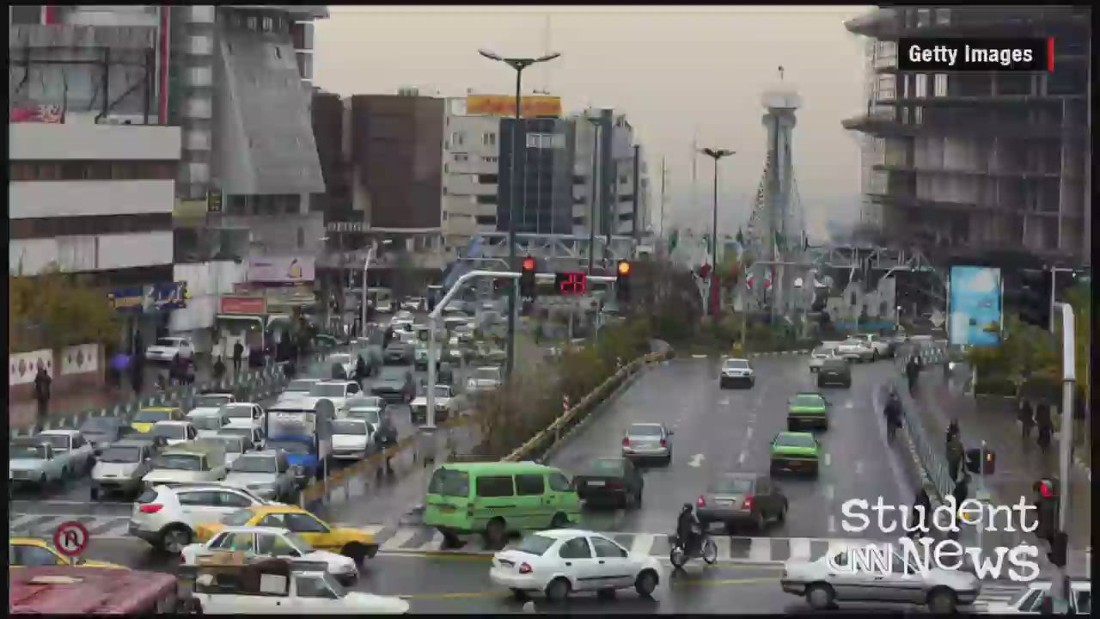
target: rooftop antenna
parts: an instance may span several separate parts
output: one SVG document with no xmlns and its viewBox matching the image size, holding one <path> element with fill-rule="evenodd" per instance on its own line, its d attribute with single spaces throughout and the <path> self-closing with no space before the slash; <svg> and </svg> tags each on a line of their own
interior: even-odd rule
<svg viewBox="0 0 1100 619">
<path fill-rule="evenodd" d="M 547 13 L 544 17 L 543 32 L 543 45 L 544 49 L 543 54 L 548 55 L 552 54 L 551 47 L 551 15 Z M 549 95 L 550 68 L 549 63 L 543 63 L 542 70 L 542 87 L 540 92 L 545 95 Z"/>
</svg>

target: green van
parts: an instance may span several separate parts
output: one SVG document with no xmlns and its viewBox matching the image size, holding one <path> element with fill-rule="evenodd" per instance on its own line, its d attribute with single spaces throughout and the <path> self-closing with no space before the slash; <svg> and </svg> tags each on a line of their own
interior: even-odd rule
<svg viewBox="0 0 1100 619">
<path fill-rule="evenodd" d="M 450 463 L 439 466 L 431 477 L 425 502 L 424 524 L 436 528 L 443 534 L 445 545 L 456 546 L 459 534 L 484 533 L 487 542 L 493 547 L 500 546 L 511 532 L 565 527 L 580 520 L 580 500 L 568 478 L 559 469 L 531 462 L 480 462 L 476 463 Z"/>
</svg>

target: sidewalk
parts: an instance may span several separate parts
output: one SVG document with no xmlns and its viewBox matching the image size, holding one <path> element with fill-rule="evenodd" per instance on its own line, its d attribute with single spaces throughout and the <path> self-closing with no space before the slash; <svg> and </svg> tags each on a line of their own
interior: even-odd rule
<svg viewBox="0 0 1100 619">
<path fill-rule="evenodd" d="M 129 402 L 135 399 L 135 394 L 128 378 L 124 378 L 120 389 L 115 389 L 106 385 L 97 389 L 71 393 L 59 393 L 53 396 L 49 402 L 49 415 L 53 417 L 69 415 L 90 409 L 101 408 Z M 9 427 L 26 427 L 34 424 L 37 413 L 37 402 L 31 399 L 11 402 L 8 403 Z M 167 376 L 167 364 L 148 363 L 144 369 L 145 380 L 142 393 L 149 394 L 155 390 L 156 378 L 159 373 Z M 210 380 L 210 371 L 209 361 L 200 357 L 196 362 L 196 385 L 200 385 Z"/>
<path fill-rule="evenodd" d="M 951 419 L 958 419 L 962 440 L 966 448 L 980 447 L 982 439 L 996 455 L 996 473 L 984 479 L 974 476 L 971 482 L 972 495 L 984 484 L 995 505 L 1017 504 L 1022 496 L 1029 505 L 1034 500 L 1033 484 L 1045 475 L 1058 476 L 1058 442 L 1054 441 L 1045 457 L 1036 446 L 1034 431 L 1030 441 L 1023 442 L 1014 401 L 978 400 L 963 393 L 964 378 L 957 375 L 946 381 L 941 371 L 922 372 L 916 395 L 917 402 L 921 404 L 922 420 L 933 440 L 942 440 Z M 1070 511 L 1066 520 L 1071 550 L 1091 547 L 1091 490 L 1088 471 L 1074 464 L 1066 490 L 1071 500 Z M 1041 563 L 1045 563 L 1046 542 L 1037 542 L 1031 533 L 1001 533 L 1003 546 L 1028 540 L 1043 549 Z M 1015 539 L 1002 539 L 1007 534 Z"/>
</svg>

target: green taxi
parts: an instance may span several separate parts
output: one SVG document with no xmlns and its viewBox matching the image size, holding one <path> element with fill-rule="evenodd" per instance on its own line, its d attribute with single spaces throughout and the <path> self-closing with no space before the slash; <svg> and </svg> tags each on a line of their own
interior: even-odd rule
<svg viewBox="0 0 1100 619">
<path fill-rule="evenodd" d="M 787 426 L 790 431 L 796 431 L 807 427 L 828 430 L 828 419 L 831 402 L 821 394 L 814 392 L 804 392 L 797 394 L 788 401 L 788 407 Z"/>
<path fill-rule="evenodd" d="M 792 432 L 788 431 L 778 433 L 770 444 L 770 471 L 772 475 L 785 471 L 807 473 L 814 477 L 818 475 L 822 453 L 822 447 L 814 435 L 807 432 Z"/>
</svg>

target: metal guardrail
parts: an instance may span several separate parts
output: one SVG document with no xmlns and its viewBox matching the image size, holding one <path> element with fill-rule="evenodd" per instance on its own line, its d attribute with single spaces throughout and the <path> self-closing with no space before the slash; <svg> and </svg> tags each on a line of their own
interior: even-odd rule
<svg viewBox="0 0 1100 619">
<path fill-rule="evenodd" d="M 49 415 L 43 429 L 77 428 L 90 417 L 120 416 L 129 419 L 142 408 L 161 406 L 177 406 L 185 410 L 191 408 L 195 400 L 202 392 L 210 390 L 224 390 L 233 392 L 239 400 L 262 400 L 276 394 L 288 381 L 285 375 L 284 363 L 276 363 L 257 369 L 245 371 L 218 381 L 211 380 L 199 385 L 174 386 L 164 391 L 145 395 L 112 405 L 88 409 L 70 414 Z M 303 376 L 324 376 L 325 359 L 330 355 L 343 352 L 343 348 L 311 355 L 305 364 Z M 10 428 L 10 436 L 27 436 L 34 432 L 34 423 L 29 425 Z"/>
<path fill-rule="evenodd" d="M 900 398 L 903 414 L 905 431 L 912 440 L 922 467 L 941 498 L 950 495 L 955 485 L 950 477 L 945 457 L 943 440 L 937 440 L 934 434 L 929 432 L 923 422 L 923 416 L 920 411 L 922 406 L 909 394 L 907 378 L 904 371 L 908 353 L 895 357 L 895 365 L 898 371 L 894 378 L 894 387 Z M 921 357 L 926 368 L 936 364 L 946 362 L 948 357 L 946 348 L 941 345 L 934 344 L 921 347 L 918 353 Z"/>
</svg>

